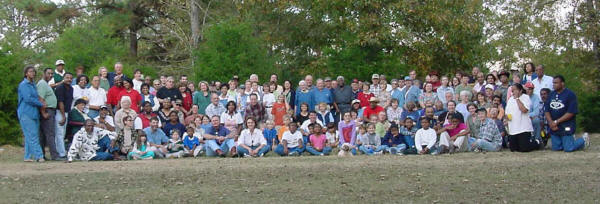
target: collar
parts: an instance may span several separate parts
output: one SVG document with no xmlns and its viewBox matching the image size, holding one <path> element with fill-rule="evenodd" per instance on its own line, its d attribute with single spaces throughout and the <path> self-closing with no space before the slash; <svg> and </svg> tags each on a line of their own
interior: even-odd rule
<svg viewBox="0 0 600 204">
<path fill-rule="evenodd" d="M 59 75 L 61 76 L 65 76 L 64 75 L 66 72 L 64 68 L 62 72 L 63 73 L 58 72 L 56 68 L 54 71 L 54 72 Z"/>
</svg>

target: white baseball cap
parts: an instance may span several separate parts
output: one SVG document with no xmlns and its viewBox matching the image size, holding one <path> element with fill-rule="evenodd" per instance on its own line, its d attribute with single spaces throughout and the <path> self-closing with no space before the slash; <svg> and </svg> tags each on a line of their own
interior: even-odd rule
<svg viewBox="0 0 600 204">
<path fill-rule="evenodd" d="M 65 65 L 64 61 L 59 59 L 59 60 L 56 61 L 55 66 L 61 65 Z"/>
</svg>

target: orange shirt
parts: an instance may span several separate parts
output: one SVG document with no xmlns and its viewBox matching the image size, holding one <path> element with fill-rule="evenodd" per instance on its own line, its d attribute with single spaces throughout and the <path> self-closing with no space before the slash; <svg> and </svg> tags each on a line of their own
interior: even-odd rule
<svg viewBox="0 0 600 204">
<path fill-rule="evenodd" d="M 282 141 L 282 137 L 284 132 L 288 131 L 288 127 L 284 125 L 283 127 L 282 125 L 278 131 L 278 140 L 281 141 Z"/>
<path fill-rule="evenodd" d="M 287 111 L 285 103 L 274 103 L 272 108 L 271 113 L 273 116 L 274 120 L 274 124 L 277 126 L 282 126 L 284 125 L 283 118 Z"/>
</svg>

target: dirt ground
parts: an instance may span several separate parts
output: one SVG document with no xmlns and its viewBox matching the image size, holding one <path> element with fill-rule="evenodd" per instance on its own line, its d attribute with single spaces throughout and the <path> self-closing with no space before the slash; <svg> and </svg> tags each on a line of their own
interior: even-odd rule
<svg viewBox="0 0 600 204">
<path fill-rule="evenodd" d="M 585 150 L 572 153 L 554 152 L 547 150 L 528 153 L 512 153 L 508 151 L 493 153 L 462 153 L 450 155 L 427 156 L 407 155 L 360 156 L 340 158 L 336 156 L 317 157 L 307 156 L 288 158 L 273 156 L 262 158 L 196 158 L 135 161 L 77 162 L 69 164 L 60 162 L 32 163 L 22 163 L 22 147 L 0 146 L 0 203 L 37 202 L 55 203 L 60 202 L 127 203 L 202 202 L 207 203 L 262 202 L 298 202 L 302 203 L 327 202 L 406 202 L 449 203 L 462 202 L 466 203 L 501 202 L 557 202 L 600 203 L 600 145 L 600 134 L 592 134 L 592 147 Z"/>
</svg>

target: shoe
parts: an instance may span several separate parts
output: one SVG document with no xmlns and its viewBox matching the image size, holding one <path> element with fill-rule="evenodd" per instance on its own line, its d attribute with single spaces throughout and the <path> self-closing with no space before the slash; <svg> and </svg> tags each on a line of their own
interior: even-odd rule
<svg viewBox="0 0 600 204">
<path fill-rule="evenodd" d="M 45 159 L 43 158 L 41 158 L 36 161 L 42 163 L 45 162 Z"/>
<path fill-rule="evenodd" d="M 299 156 L 299 153 L 295 151 L 291 152 L 287 155 L 290 156 Z"/>
<path fill-rule="evenodd" d="M 319 156 L 324 156 L 324 153 L 320 153 L 322 154 L 319 154 Z"/>
<path fill-rule="evenodd" d="M 584 145 L 585 143 L 584 148 L 588 148 L 590 145 L 590 140 L 589 135 L 586 131 L 586 133 L 584 133 L 582 137 L 585 142 L 584 141 Z"/>
<path fill-rule="evenodd" d="M 52 159 L 52 161 L 66 161 L 66 158 L 60 157 Z"/>
<path fill-rule="evenodd" d="M 248 154 L 244 154 L 244 158 L 247 158 L 252 156 Z"/>
<path fill-rule="evenodd" d="M 263 157 L 264 155 L 264 153 L 259 154 L 259 157 Z"/>
<path fill-rule="evenodd" d="M 439 154 L 449 153 L 449 150 L 447 146 L 443 145 L 441 145 L 440 148 Z"/>
<path fill-rule="evenodd" d="M 450 145 L 449 149 L 449 153 L 451 154 L 455 153 L 456 149 L 457 148 L 453 145 Z"/>
<path fill-rule="evenodd" d="M 139 160 L 140 158 L 141 157 L 137 155 L 133 155 L 132 158 L 134 160 Z"/>
<path fill-rule="evenodd" d="M 382 155 L 383 153 L 383 151 L 378 151 L 380 152 L 374 152 L 374 155 Z"/>
<path fill-rule="evenodd" d="M 398 155 L 401 156 L 405 155 L 405 154 L 401 152 L 398 152 L 394 155 Z"/>
<path fill-rule="evenodd" d="M 219 156 L 224 156 L 223 153 L 223 151 L 219 149 L 218 149 L 214 152 Z"/>
<path fill-rule="evenodd" d="M 24 159 L 24 162 L 33 162 L 35 160 L 29 159 Z"/>
<path fill-rule="evenodd" d="M 436 155 L 440 154 L 436 151 L 435 151 L 430 154 L 432 155 Z"/>
<path fill-rule="evenodd" d="M 482 151 L 478 148 L 476 148 L 472 151 L 475 152 L 480 152 Z"/>
</svg>

